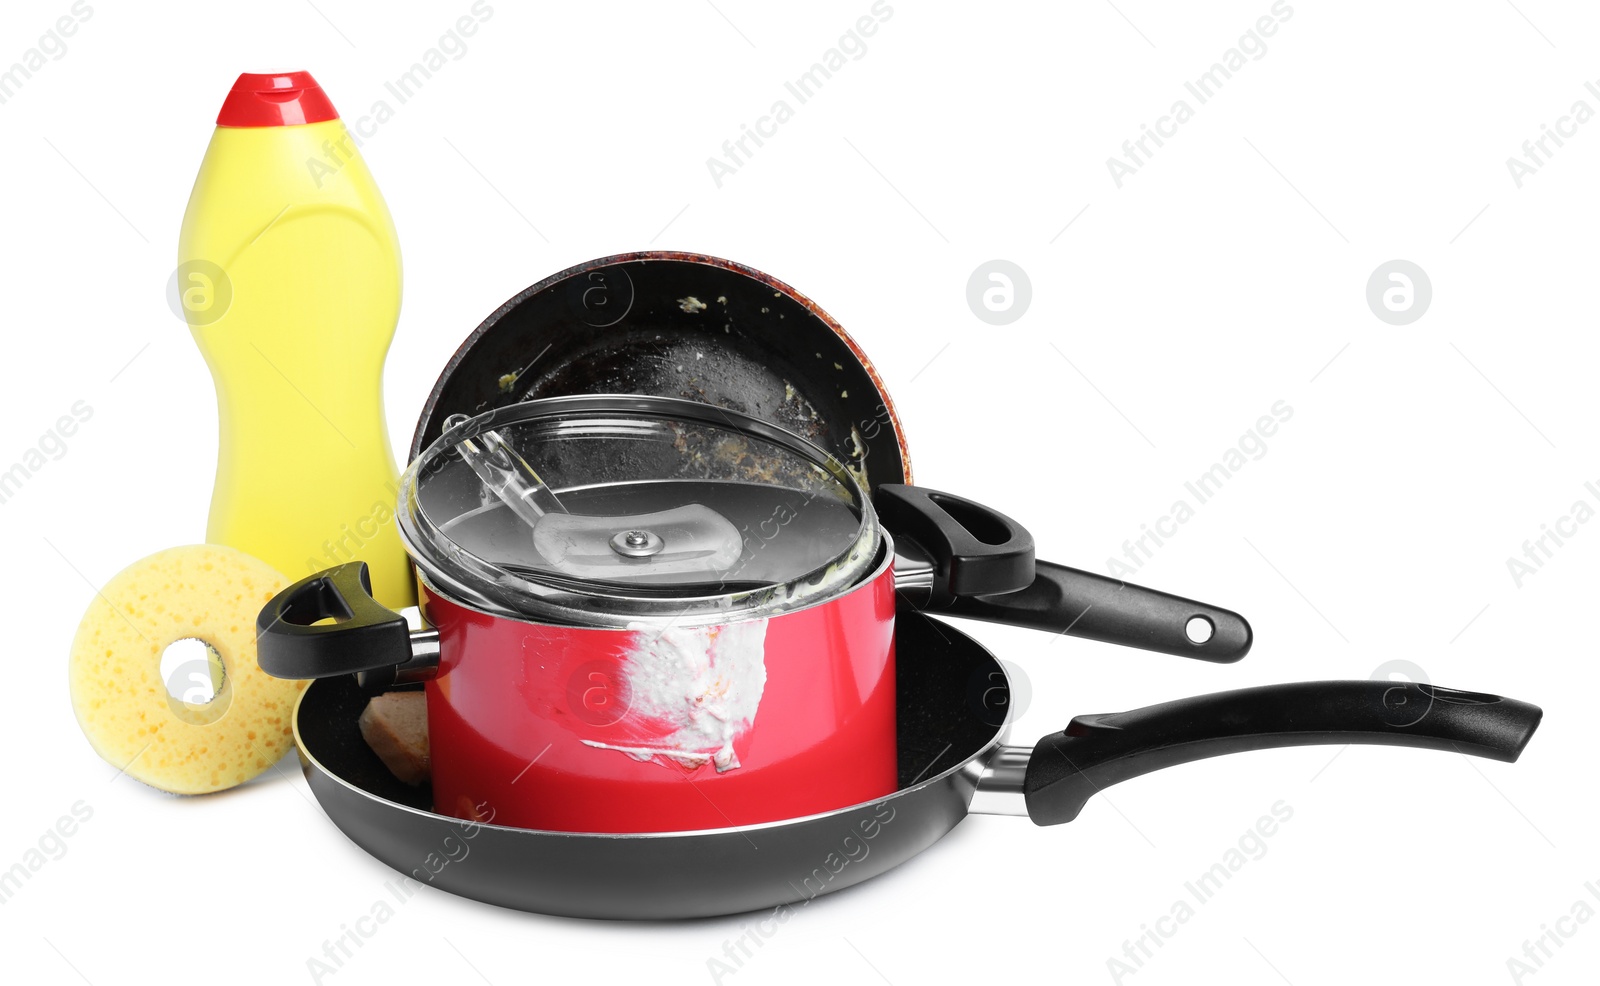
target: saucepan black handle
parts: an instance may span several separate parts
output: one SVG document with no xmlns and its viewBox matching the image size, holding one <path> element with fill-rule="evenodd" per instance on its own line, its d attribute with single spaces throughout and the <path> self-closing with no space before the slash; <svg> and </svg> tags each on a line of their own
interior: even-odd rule
<svg viewBox="0 0 1600 986">
<path fill-rule="evenodd" d="M 931 587 L 919 587 L 926 595 L 905 595 L 922 610 L 1061 633 L 1156 652 L 1221 663 L 1237 662 L 1253 644 L 1250 624 L 1235 612 L 1145 587 L 1035 559 L 1033 538 L 1019 524 L 997 511 L 957 496 L 925 488 L 885 483 L 875 489 L 873 501 L 884 526 L 898 541 L 914 543 L 932 570 Z"/>
<path fill-rule="evenodd" d="M 1240 661 L 1250 649 L 1254 638 L 1249 624 L 1239 613 L 1156 590 L 1040 560 L 1033 582 L 1026 588 L 1007 594 L 953 598 L 943 609 L 953 615 L 1034 628 L 1151 651 L 1219 663 Z"/>
<path fill-rule="evenodd" d="M 1009 593 L 1027 587 L 1035 577 L 1034 540 L 1029 532 L 1006 515 L 970 500 L 937 490 L 901 484 L 881 484 L 873 491 L 873 505 L 882 524 L 903 547 L 911 547 L 929 567 L 927 591 L 924 608 L 943 608 L 954 598 L 984 594 Z"/>
<path fill-rule="evenodd" d="M 283 590 L 264 607 L 257 620 L 258 662 L 262 670 L 275 677 L 294 679 L 321 678 L 391 668 L 412 659 L 410 632 L 405 617 L 383 606 L 372 597 L 368 565 L 358 560 L 307 577 Z"/>
<path fill-rule="evenodd" d="M 1040 826 L 1072 821 L 1094 793 L 1122 781 L 1163 768 L 1220 755 L 1280 747 L 1327 744 L 1375 744 L 1458 752 L 1505 762 L 1515 762 L 1540 723 L 1542 712 L 1537 706 L 1498 696 L 1405 682 L 1352 680 L 1293 683 L 1209 694 L 1118 713 L 1075 717 L 1065 731 L 1047 736 L 1036 745 L 1028 763 L 1024 787 L 1029 815 Z"/>
</svg>

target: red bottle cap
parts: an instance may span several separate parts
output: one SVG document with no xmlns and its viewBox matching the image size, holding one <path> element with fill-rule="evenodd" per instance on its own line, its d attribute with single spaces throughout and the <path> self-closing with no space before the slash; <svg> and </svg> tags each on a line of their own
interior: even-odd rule
<svg viewBox="0 0 1600 986">
<path fill-rule="evenodd" d="M 266 74 L 243 73 L 239 76 L 217 116 L 217 125 L 228 127 L 262 127 L 298 125 L 337 119 L 338 113 L 322 89 L 308 71 Z"/>
</svg>

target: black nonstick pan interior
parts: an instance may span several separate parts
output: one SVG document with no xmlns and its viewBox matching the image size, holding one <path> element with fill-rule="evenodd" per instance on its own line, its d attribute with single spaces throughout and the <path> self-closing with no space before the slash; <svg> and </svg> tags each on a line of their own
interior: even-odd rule
<svg viewBox="0 0 1600 986">
<path fill-rule="evenodd" d="M 425 404 L 409 451 L 412 459 L 442 433 L 444 419 L 455 413 L 473 415 L 523 400 L 580 394 L 635 394 L 683 398 L 748 414 L 808 439 L 864 473 L 869 486 L 912 481 L 900 423 L 872 363 L 838 323 L 807 298 L 771 276 L 732 261 L 690 253 L 648 252 L 601 258 L 561 272 L 530 286 L 496 310 L 469 336 L 448 363 Z"/>
<path fill-rule="evenodd" d="M 759 909 L 839 890 L 886 871 L 935 842 L 964 817 L 976 783 L 968 763 L 997 742 L 1010 698 L 1001 664 L 976 640 L 903 606 L 897 615 L 899 792 L 882 802 L 776 824 L 688 833 L 601 835 L 542 832 L 468 822 L 431 813 L 430 789 L 409 787 L 394 778 L 362 740 L 356 720 L 367 700 L 351 676 L 313 681 L 297 706 L 295 724 L 307 779 L 317 799 L 338 827 L 370 854 L 418 881 L 460 895 L 523 910 L 586 917 L 651 919 L 700 917 Z"/>
</svg>

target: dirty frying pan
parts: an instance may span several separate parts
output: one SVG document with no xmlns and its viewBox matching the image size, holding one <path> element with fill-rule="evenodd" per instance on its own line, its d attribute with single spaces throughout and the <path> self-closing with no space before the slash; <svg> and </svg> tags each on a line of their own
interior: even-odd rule
<svg viewBox="0 0 1600 986">
<path fill-rule="evenodd" d="M 1031 748 L 1004 744 L 1009 687 L 1003 667 L 982 645 L 949 626 L 904 607 L 897 617 L 899 790 L 879 801 L 783 822 L 711 830 L 638 834 L 585 834 L 513 828 L 434 814 L 430 789 L 398 782 L 361 738 L 357 719 L 367 699 L 353 677 L 314 680 L 296 705 L 295 733 L 309 787 L 335 824 L 358 846 L 419 883 L 508 908 L 588 918 L 649 919 L 694 918 L 771 908 L 843 889 L 885 872 L 931 846 L 971 812 L 1026 815 L 1040 825 L 1071 821 L 1097 791 L 1153 770 L 1229 753 L 1309 744 L 1377 744 L 1459 752 L 1506 762 L 1515 762 L 1541 720 L 1541 710 L 1525 702 L 1425 685 L 1375 681 L 1306 682 L 1222 692 L 1109 715 L 1080 716 Z"/>
<path fill-rule="evenodd" d="M 532 399 L 613 393 L 686 399 L 750 416 L 805 438 L 833 455 L 861 478 L 886 526 L 896 534 L 900 597 L 920 608 L 1215 662 L 1242 659 L 1252 644 L 1251 626 L 1236 612 L 1033 558 L 1030 538 L 1025 566 L 997 559 L 994 512 L 956 497 L 912 488 L 909 451 L 892 401 L 868 357 L 838 323 L 812 301 L 768 274 L 728 260 L 686 252 L 644 252 L 601 258 L 569 269 L 528 287 L 491 314 L 454 353 L 425 403 L 409 452 L 413 461 L 442 434 L 451 415 L 475 416 Z M 949 525 L 928 523 L 936 511 L 916 510 L 918 499 L 937 503 L 964 531 L 951 543 Z M 1004 591 L 962 592 L 962 584 L 992 586 L 997 568 L 1006 572 Z"/>
</svg>

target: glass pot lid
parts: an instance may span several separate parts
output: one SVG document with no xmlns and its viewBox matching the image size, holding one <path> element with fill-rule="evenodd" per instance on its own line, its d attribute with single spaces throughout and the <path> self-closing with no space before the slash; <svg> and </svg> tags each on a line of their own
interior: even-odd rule
<svg viewBox="0 0 1600 986">
<path fill-rule="evenodd" d="M 453 416 L 442 435 L 411 463 L 401 481 L 399 525 L 416 563 L 438 587 L 490 611 L 558 622 L 619 626 L 655 619 L 680 621 L 686 617 L 753 618 L 817 602 L 854 585 L 875 563 L 880 541 L 876 517 L 857 477 L 833 456 L 774 425 L 725 409 L 674 398 L 594 394 L 527 401 L 473 417 Z"/>
</svg>

